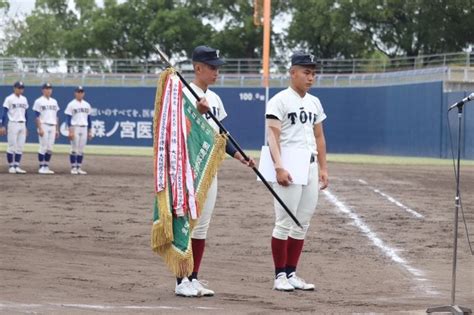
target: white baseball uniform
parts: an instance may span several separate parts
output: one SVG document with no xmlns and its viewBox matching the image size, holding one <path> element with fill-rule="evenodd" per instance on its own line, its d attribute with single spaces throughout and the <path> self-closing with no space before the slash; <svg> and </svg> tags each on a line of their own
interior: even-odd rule
<svg viewBox="0 0 474 315">
<path fill-rule="evenodd" d="M 210 187 L 198 221 L 192 232 L 192 239 L 206 239 L 207 233 L 217 197 L 217 189 L 218 185 L 217 180 L 217 176 L 216 174 Z M 202 89 L 193 83 L 190 83 L 191 88 L 197 93 L 199 97 L 205 97 L 209 105 L 210 109 L 217 119 L 221 121 L 228 116 L 224 108 L 223 102 L 217 94 L 209 89 L 204 92 Z M 215 122 L 206 114 L 205 114 L 207 121 L 216 132 L 219 132 L 219 128 Z M 189 99 L 195 104 L 195 98 L 187 88 L 184 88 L 183 91 Z"/>
<path fill-rule="evenodd" d="M 312 153 L 314 157 L 309 169 L 309 177 L 307 185 L 300 185 L 292 184 L 286 187 L 282 186 L 277 183 L 273 185 L 274 189 L 303 226 L 303 230 L 296 226 L 292 220 L 278 202 L 274 199 L 274 205 L 276 217 L 276 221 L 272 236 L 277 239 L 286 240 L 289 236 L 294 239 L 300 240 L 304 239 L 310 223 L 311 218 L 317 205 L 319 189 L 319 180 L 317 158 L 317 147 L 314 132 L 315 125 L 321 123 L 326 117 L 321 104 L 318 98 L 307 93 L 302 97 L 290 87 L 278 93 L 270 99 L 267 106 L 266 115 L 272 115 L 279 119 L 281 123 L 280 147 L 304 149 L 308 150 Z"/>
<path fill-rule="evenodd" d="M 91 106 L 88 102 L 84 100 L 80 101 L 73 99 L 67 106 L 65 110 L 65 114 L 71 116 L 71 126 L 73 129 L 75 137 L 71 142 L 72 149 L 71 150 L 71 154 L 82 155 L 87 142 L 88 132 L 88 118 L 91 112 Z"/>
<path fill-rule="evenodd" d="M 44 154 L 48 152 L 52 152 L 53 146 L 55 142 L 57 127 L 58 120 L 57 113 L 60 109 L 57 102 L 54 98 L 47 98 L 44 96 L 42 96 L 34 102 L 33 109 L 35 112 L 40 113 L 38 117 L 40 121 L 41 127 L 44 132 L 43 136 L 39 136 L 39 145 L 40 143 L 39 152 L 40 154 Z"/>
<path fill-rule="evenodd" d="M 27 110 L 29 106 L 28 103 L 27 98 L 22 95 L 17 96 L 13 93 L 5 99 L 3 106 L 8 109 L 8 128 L 7 132 L 8 144 L 7 153 L 12 154 L 21 155 L 23 150 L 26 138 L 26 118 Z"/>
</svg>

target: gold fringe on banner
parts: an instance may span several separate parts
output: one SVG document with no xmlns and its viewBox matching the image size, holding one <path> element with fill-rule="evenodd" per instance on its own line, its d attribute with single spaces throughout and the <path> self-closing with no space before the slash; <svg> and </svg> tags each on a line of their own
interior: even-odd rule
<svg viewBox="0 0 474 315">
<path fill-rule="evenodd" d="M 173 244 L 174 239 L 173 232 L 173 216 L 171 207 L 169 190 L 166 189 L 156 194 L 154 210 L 158 209 L 158 219 L 153 224 L 152 229 L 151 246 L 154 252 L 162 256 L 166 264 L 174 275 L 178 277 L 185 277 L 191 274 L 194 266 L 192 252 L 191 239 L 188 244 L 188 248 L 184 252 L 177 248 Z M 206 166 L 206 170 L 196 190 L 196 198 L 198 210 L 198 214 L 200 214 L 206 199 L 208 191 L 220 165 L 225 157 L 225 149 L 227 138 L 225 135 L 215 134 L 215 142 Z M 158 136 L 157 127 L 159 123 L 161 104 L 166 82 L 169 75 L 174 75 L 176 71 L 172 68 L 168 68 L 160 74 L 157 84 L 157 91 L 155 101 L 154 130 L 154 163 L 156 173 L 157 144 Z M 190 232 L 191 233 L 197 221 L 189 218 Z"/>
</svg>

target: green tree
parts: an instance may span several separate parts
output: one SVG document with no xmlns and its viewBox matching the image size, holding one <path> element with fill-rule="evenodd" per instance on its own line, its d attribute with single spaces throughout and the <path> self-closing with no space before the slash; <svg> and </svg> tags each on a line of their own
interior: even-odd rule
<svg viewBox="0 0 474 315">
<path fill-rule="evenodd" d="M 377 49 L 390 56 L 402 55 L 415 56 L 422 54 L 429 54 L 460 51 L 474 42 L 474 1 L 470 0 L 374 0 L 354 1 L 353 9 L 353 19 L 352 24 L 356 26 L 359 32 L 365 35 Z"/>
<path fill-rule="evenodd" d="M 474 42 L 474 0 L 314 0 L 296 0 L 291 2 L 293 18 L 288 31 L 291 47 L 300 47 L 312 49 L 319 57 L 328 58 L 342 57 L 347 58 L 369 56 L 375 51 L 380 51 L 389 56 L 416 56 L 420 54 L 430 54 L 461 51 Z"/>
<path fill-rule="evenodd" d="M 351 19 L 352 9 L 352 1 L 348 0 L 296 0 L 291 2 L 291 6 L 293 17 L 288 30 L 288 34 L 290 47 L 310 50 L 319 58 L 326 58 L 343 57 L 348 58 L 361 57 L 374 49 L 369 45 L 369 41 L 365 36 L 354 29 Z"/>
<path fill-rule="evenodd" d="M 228 58 L 259 58 L 262 56 L 263 36 L 263 28 L 254 25 L 254 7 L 255 1 L 251 0 L 213 0 L 211 3 L 211 13 L 209 17 L 214 23 L 224 24 L 223 29 L 214 33 L 211 42 L 213 46 L 220 49 L 223 55 Z M 274 0 L 271 5 L 273 21 L 280 14 L 288 8 L 288 1 Z M 277 33 L 276 35 L 272 28 L 272 42 L 274 45 L 272 48 L 272 55 L 274 55 L 275 49 L 275 44 L 280 47 L 281 41 Z"/>
</svg>

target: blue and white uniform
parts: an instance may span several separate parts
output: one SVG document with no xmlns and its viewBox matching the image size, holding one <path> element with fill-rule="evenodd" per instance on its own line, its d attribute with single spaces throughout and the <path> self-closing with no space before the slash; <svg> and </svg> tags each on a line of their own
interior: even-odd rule
<svg viewBox="0 0 474 315">
<path fill-rule="evenodd" d="M 74 133 L 74 138 L 71 142 L 71 148 L 70 161 L 72 170 L 76 169 L 80 169 L 83 161 L 83 155 L 88 136 L 88 131 L 91 127 L 91 105 L 87 101 L 74 99 L 66 106 L 65 113 L 67 117 L 67 123 Z"/>
<path fill-rule="evenodd" d="M 35 111 L 36 117 L 40 121 L 40 126 L 44 133 L 43 136 L 39 136 L 39 150 L 38 157 L 40 165 L 40 169 L 43 168 L 48 168 L 52 153 L 53 148 L 55 141 L 56 136 L 58 129 L 58 120 L 57 113 L 60 109 L 58 103 L 54 98 L 42 96 L 36 100 L 33 106 L 33 110 Z"/>
<path fill-rule="evenodd" d="M 29 106 L 28 103 L 27 98 L 22 95 L 17 95 L 14 93 L 4 99 L 3 110 L 2 126 L 7 126 L 7 137 L 8 141 L 7 158 L 11 173 L 16 173 L 15 169 L 22 170 L 19 168 L 27 133 L 26 123 L 27 121 L 27 110 Z"/>
</svg>

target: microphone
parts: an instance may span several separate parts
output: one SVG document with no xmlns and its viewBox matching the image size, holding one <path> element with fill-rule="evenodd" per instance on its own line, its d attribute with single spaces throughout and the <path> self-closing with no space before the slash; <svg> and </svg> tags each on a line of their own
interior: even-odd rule
<svg viewBox="0 0 474 315">
<path fill-rule="evenodd" d="M 463 106 L 466 103 L 470 101 L 474 100 L 474 93 L 471 93 L 471 94 L 460 101 L 454 104 L 449 107 L 448 111 L 452 110 L 454 108 Z"/>
</svg>

